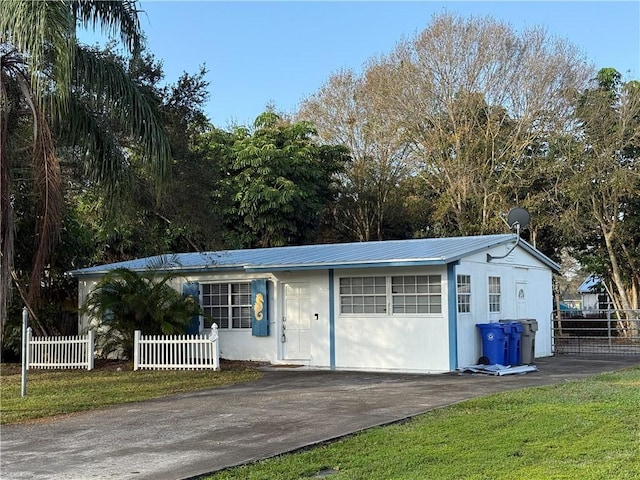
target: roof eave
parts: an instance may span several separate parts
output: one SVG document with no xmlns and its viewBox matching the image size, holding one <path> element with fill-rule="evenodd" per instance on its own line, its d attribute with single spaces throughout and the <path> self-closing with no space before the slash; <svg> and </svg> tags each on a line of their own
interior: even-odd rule
<svg viewBox="0 0 640 480">
<path fill-rule="evenodd" d="M 532 255 L 546 265 L 555 273 L 560 273 L 561 269 L 560 265 L 555 262 L 534 247 L 525 240 L 521 239 L 519 243 Z"/>
<path fill-rule="evenodd" d="M 520 237 L 519 245 L 523 247 L 526 251 L 546 265 L 555 273 L 560 273 L 561 266 L 555 262 L 534 247 L 525 240 Z M 468 251 L 450 258 L 449 261 L 453 261 L 460 260 L 465 257 L 471 255 L 484 252 L 493 248 L 511 243 L 517 240 L 517 235 L 513 234 L 511 237 L 473 250 Z"/>
<path fill-rule="evenodd" d="M 241 271 L 246 268 L 246 264 L 230 265 L 200 265 L 184 267 L 185 266 L 166 267 L 160 268 L 160 269 L 148 266 L 131 268 L 125 267 L 129 270 L 137 272 L 142 272 L 153 271 L 159 273 L 165 273 L 174 272 L 187 274 L 194 273 L 198 273 L 208 271 Z M 87 272 L 81 270 L 77 270 L 66 272 L 66 274 L 74 278 L 86 277 L 91 276 L 104 275 L 115 270 L 112 268 L 110 269 L 104 269 L 94 270 Z"/>
</svg>

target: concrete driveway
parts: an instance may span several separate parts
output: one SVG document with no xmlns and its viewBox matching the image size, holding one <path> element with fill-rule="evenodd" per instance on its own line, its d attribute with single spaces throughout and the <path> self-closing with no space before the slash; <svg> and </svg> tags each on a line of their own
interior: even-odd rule
<svg viewBox="0 0 640 480">
<path fill-rule="evenodd" d="M 486 394 L 525 387 L 560 383 L 640 363 L 640 358 L 582 358 L 561 357 L 540 359 L 537 363 L 539 371 L 521 375 L 493 376 L 465 374 L 420 375 L 266 369 L 263 378 L 255 382 L 108 408 L 30 424 L 2 426 L 0 441 L 0 477 L 5 480 L 14 479 L 136 479 L 173 480 L 189 478 L 239 464 L 250 462 L 339 437 L 364 429 L 401 420 L 435 408 Z"/>
</svg>

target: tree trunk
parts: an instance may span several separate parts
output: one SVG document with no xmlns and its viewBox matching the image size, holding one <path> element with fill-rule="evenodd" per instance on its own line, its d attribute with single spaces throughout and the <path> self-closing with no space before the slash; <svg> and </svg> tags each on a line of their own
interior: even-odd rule
<svg viewBox="0 0 640 480">
<path fill-rule="evenodd" d="M 613 231 L 607 231 L 603 226 L 602 229 L 612 269 L 612 276 L 616 289 L 618 295 L 620 299 L 622 309 L 626 311 L 632 310 L 632 307 L 628 297 L 624 282 L 623 282 L 619 264 L 613 245 L 612 236 L 613 238 Z"/>
</svg>

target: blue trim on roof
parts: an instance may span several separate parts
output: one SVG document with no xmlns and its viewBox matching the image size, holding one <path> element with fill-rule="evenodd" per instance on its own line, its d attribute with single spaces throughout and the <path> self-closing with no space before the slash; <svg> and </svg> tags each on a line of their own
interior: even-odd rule
<svg viewBox="0 0 640 480">
<path fill-rule="evenodd" d="M 442 259 L 434 259 L 432 260 L 423 260 L 395 261 L 385 262 L 381 261 L 375 262 L 358 262 L 335 264 L 328 264 L 324 263 L 320 264 L 300 265 L 291 264 L 289 265 L 282 265 L 275 267 L 268 266 L 254 267 L 247 267 L 242 270 L 249 272 L 262 272 L 267 271 L 271 272 L 282 271 L 300 271 L 324 269 L 328 268 L 337 269 L 362 268 L 397 267 L 421 266 L 444 265 L 446 262 Z"/>
<path fill-rule="evenodd" d="M 449 367 L 450 371 L 456 370 L 458 357 L 457 346 L 457 288 L 456 267 L 459 262 L 452 262 L 447 265 L 448 299 L 448 327 L 449 357 Z"/>
<path fill-rule="evenodd" d="M 487 251 L 492 248 L 514 242 L 516 237 L 512 234 L 476 236 L 345 243 L 234 250 L 215 252 L 170 254 L 75 270 L 67 273 L 76 277 L 92 275 L 100 275 L 117 268 L 126 268 L 139 271 L 153 270 L 158 271 L 178 271 L 184 273 L 192 273 L 208 271 L 235 271 L 250 272 L 312 270 L 319 270 L 345 268 L 361 268 L 445 265 L 471 255 Z M 522 239 L 518 245 L 553 270 L 558 271 L 559 266 Z"/>
</svg>

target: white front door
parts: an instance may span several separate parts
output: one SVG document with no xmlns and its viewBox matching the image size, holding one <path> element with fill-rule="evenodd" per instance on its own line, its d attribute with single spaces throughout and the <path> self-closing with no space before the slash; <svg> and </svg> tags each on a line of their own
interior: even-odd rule
<svg viewBox="0 0 640 480">
<path fill-rule="evenodd" d="M 309 300 L 309 282 L 292 282 L 284 284 L 284 315 L 283 322 L 284 358 L 290 360 L 309 360 L 310 356 L 310 314 L 308 310 Z"/>
</svg>

